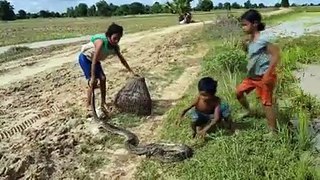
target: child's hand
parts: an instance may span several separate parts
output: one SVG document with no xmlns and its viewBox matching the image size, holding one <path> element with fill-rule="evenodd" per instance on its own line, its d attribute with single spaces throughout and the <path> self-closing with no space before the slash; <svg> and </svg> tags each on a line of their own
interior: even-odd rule
<svg viewBox="0 0 320 180">
<path fill-rule="evenodd" d="M 176 127 L 177 126 L 180 126 L 181 123 L 181 119 L 177 119 L 175 122 Z"/>
<path fill-rule="evenodd" d="M 274 80 L 271 75 L 267 74 L 265 74 L 262 79 L 262 82 L 268 86 L 271 86 L 272 85 Z"/>
<path fill-rule="evenodd" d="M 186 113 L 182 113 L 180 117 L 180 118 L 177 119 L 175 123 L 176 125 L 180 126 L 180 124 L 183 118 L 184 118 L 184 114 Z"/>
<path fill-rule="evenodd" d="M 204 138 L 206 134 L 206 130 L 202 130 L 198 132 L 198 136 L 201 138 Z"/>
</svg>

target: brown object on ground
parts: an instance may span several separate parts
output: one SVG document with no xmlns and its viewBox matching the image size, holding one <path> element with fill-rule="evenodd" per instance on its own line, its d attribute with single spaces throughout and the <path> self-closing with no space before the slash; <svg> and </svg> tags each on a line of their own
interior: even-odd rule
<svg viewBox="0 0 320 180">
<path fill-rule="evenodd" d="M 115 105 L 121 112 L 132 113 L 139 115 L 147 115 L 145 116 L 151 115 L 152 107 L 152 102 L 149 91 L 146 84 L 145 79 L 144 77 L 140 77 L 134 79 L 130 81 L 116 94 L 115 99 Z"/>
</svg>

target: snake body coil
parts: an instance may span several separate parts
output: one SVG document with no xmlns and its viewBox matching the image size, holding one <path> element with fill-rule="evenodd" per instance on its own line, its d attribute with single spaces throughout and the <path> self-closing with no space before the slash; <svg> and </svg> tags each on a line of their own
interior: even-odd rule
<svg viewBox="0 0 320 180">
<path fill-rule="evenodd" d="M 126 149 L 131 153 L 138 155 L 145 155 L 149 158 L 154 158 L 159 160 L 163 162 L 176 162 L 184 160 L 188 158 L 191 158 L 193 154 L 193 150 L 189 147 L 187 145 L 181 144 L 154 143 L 142 146 L 143 145 L 139 145 L 139 138 L 133 133 L 123 128 L 117 127 L 109 123 L 104 121 L 98 117 L 95 106 L 95 93 L 93 88 L 92 95 L 92 106 L 91 104 L 93 115 L 93 119 L 103 128 L 111 133 L 117 134 L 126 137 L 125 144 Z"/>
</svg>

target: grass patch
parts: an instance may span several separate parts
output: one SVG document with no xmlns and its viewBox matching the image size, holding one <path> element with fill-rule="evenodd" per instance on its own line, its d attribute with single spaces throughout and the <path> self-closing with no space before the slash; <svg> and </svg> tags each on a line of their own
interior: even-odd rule
<svg viewBox="0 0 320 180">
<path fill-rule="evenodd" d="M 148 87 L 149 89 L 149 91 L 154 92 L 158 90 L 161 85 L 161 87 L 165 87 L 167 86 L 179 77 L 184 71 L 185 67 L 179 63 L 177 62 L 172 62 L 166 70 L 162 74 L 146 73 L 144 76 L 148 77 L 150 84 Z"/>
<path fill-rule="evenodd" d="M 10 62 L 8 61 L 13 61 L 32 56 L 39 56 L 39 55 L 52 53 L 52 52 L 61 50 L 69 46 L 78 45 L 79 43 L 78 41 L 77 43 L 73 43 L 60 45 L 54 45 L 46 47 L 41 48 L 37 48 L 33 49 L 23 46 L 19 46 L 10 48 L 9 50 L 5 52 L 0 54 L 0 65 L 3 63 Z"/>
<path fill-rule="evenodd" d="M 98 33 L 103 33 L 110 23 L 115 22 L 125 27 L 125 33 L 132 33 L 145 30 L 149 30 L 166 27 L 174 25 L 178 25 L 178 19 L 177 15 L 167 14 L 162 14 L 160 15 L 128 16 L 129 17 L 90 17 L 68 18 L 61 18 L 43 19 L 39 18 L 35 19 L 19 20 L 8 22 L 0 22 L 0 47 L 3 46 L 24 43 L 35 42 L 39 41 L 59 39 L 76 37 Z M 207 13 L 200 12 L 194 13 L 193 18 L 196 21 L 203 21 L 214 20 L 217 14 L 223 14 L 227 12 L 224 10 L 215 10 L 215 11 Z M 229 13 L 236 15 L 238 15 L 245 10 L 233 10 Z M 273 8 L 268 8 L 264 9 L 258 9 L 264 12 L 268 12 L 274 10 Z"/>
<path fill-rule="evenodd" d="M 278 136 L 273 138 L 266 138 L 262 135 L 267 132 L 266 123 L 265 118 L 249 118 L 242 120 L 235 117 L 243 110 L 236 100 L 234 92 L 236 85 L 240 83 L 245 76 L 245 72 L 241 66 L 246 60 L 241 53 L 234 53 L 235 47 L 239 48 L 238 41 L 233 41 L 236 37 L 227 37 L 223 36 L 207 38 L 212 48 L 203 60 L 201 76 L 211 76 L 218 80 L 218 95 L 230 104 L 235 121 L 240 127 L 240 134 L 232 136 L 225 135 L 222 130 L 210 135 L 208 142 L 203 142 L 197 141 L 194 146 L 195 152 L 194 157 L 182 163 L 162 164 L 158 162 L 148 161 L 144 161 L 136 174 L 136 179 L 258 179 L 319 179 L 319 163 L 314 160 L 318 155 L 310 150 L 309 137 L 305 125 L 311 116 L 318 116 L 320 107 L 313 97 L 305 95 L 297 85 L 297 80 L 293 77 L 292 72 L 299 67 L 299 63 L 311 62 L 315 62 L 314 57 L 320 57 L 316 52 L 314 44 L 309 42 L 308 39 L 314 39 L 310 42 L 319 43 L 320 39 L 311 37 L 301 37 L 301 39 L 291 39 L 280 41 L 283 52 L 283 56 L 282 61 L 279 67 L 279 79 L 276 91 L 276 95 L 279 106 L 279 126 L 280 132 Z M 165 119 L 161 133 L 161 138 L 165 140 L 177 143 L 181 142 L 189 144 L 194 144 L 192 139 L 188 120 L 184 120 L 181 127 L 174 126 L 174 122 L 179 118 L 181 111 L 190 104 L 197 93 L 196 81 L 186 95 L 168 114 L 167 119 Z M 298 117 L 300 125 L 296 133 L 292 134 L 287 125 L 288 121 L 294 117 Z M 253 92 L 248 98 L 254 108 L 259 104 Z M 209 27 L 207 33 L 212 34 L 212 27 Z M 236 62 L 228 59 L 231 56 Z"/>
<path fill-rule="evenodd" d="M 42 18 L 26 20 L 19 20 L 11 22 L 0 22 L 0 46 L 4 46 L 9 45 L 39 41 L 59 39 L 76 37 L 105 32 L 108 26 L 113 22 L 115 22 L 125 27 L 125 33 L 132 33 L 147 30 L 151 30 L 170 26 L 174 25 L 178 25 L 178 19 L 176 15 L 166 15 L 164 16 L 127 17 L 113 17 L 109 18 L 101 17 L 72 18 L 65 18 L 41 19 Z M 211 20 L 215 18 L 215 14 L 211 13 L 212 14 L 198 14 L 194 16 L 194 19 L 200 21 Z"/>
</svg>

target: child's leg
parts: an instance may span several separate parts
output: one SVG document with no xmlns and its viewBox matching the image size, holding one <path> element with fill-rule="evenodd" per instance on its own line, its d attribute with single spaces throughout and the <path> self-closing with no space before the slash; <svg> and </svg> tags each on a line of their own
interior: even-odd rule
<svg viewBox="0 0 320 180">
<path fill-rule="evenodd" d="M 273 104 L 272 100 L 272 96 L 275 83 L 276 79 L 276 77 L 274 77 L 274 83 L 270 85 L 267 85 L 262 82 L 261 88 L 260 86 L 258 91 L 257 92 L 259 95 L 261 99 L 264 109 L 268 124 L 269 127 L 272 132 L 276 132 L 277 131 L 276 122 L 276 115 Z"/>
<path fill-rule="evenodd" d="M 102 103 L 106 103 L 106 77 L 103 75 L 100 79 L 100 83 L 101 97 L 101 101 Z"/>
<path fill-rule="evenodd" d="M 95 72 L 98 76 L 100 83 L 101 99 L 101 101 L 102 105 L 106 103 L 106 77 L 101 65 L 101 63 L 97 63 L 96 66 L 96 72 Z"/>
<path fill-rule="evenodd" d="M 234 131 L 234 126 L 231 115 L 231 110 L 229 106 L 226 102 L 222 102 L 220 105 L 221 112 L 221 116 L 223 119 L 223 124 L 224 128 L 226 128 L 232 131 Z"/>
<path fill-rule="evenodd" d="M 87 109 L 90 109 L 91 107 L 90 108 L 91 104 L 91 98 L 92 92 L 90 87 L 88 87 L 87 94 L 87 101 L 86 105 Z"/>
<path fill-rule="evenodd" d="M 268 123 L 268 125 L 270 129 L 272 132 L 276 132 L 277 127 L 276 126 L 276 114 L 273 107 L 272 98 L 272 93 L 273 89 L 269 88 L 270 89 L 261 89 L 261 98 L 265 113 Z"/>
<path fill-rule="evenodd" d="M 237 98 L 241 105 L 250 113 L 252 113 L 248 102 L 244 94 L 245 93 L 249 93 L 256 88 L 255 87 L 255 86 L 252 82 L 252 80 L 247 78 L 248 79 L 243 80 L 243 82 L 237 87 L 236 92 Z"/>
<path fill-rule="evenodd" d="M 90 110 L 91 100 L 91 88 L 89 86 L 90 84 L 89 83 L 91 75 L 91 61 L 87 59 L 87 57 L 85 55 L 81 54 L 79 56 L 79 62 L 80 66 L 82 69 L 85 77 L 88 82 L 87 96 L 87 100 L 86 105 L 87 110 Z"/>
<path fill-rule="evenodd" d="M 194 108 L 190 110 L 190 114 L 192 118 L 191 126 L 192 132 L 192 137 L 195 138 L 196 134 L 201 130 L 201 126 L 205 125 L 206 123 L 205 118 L 201 113 L 197 111 Z"/>
<path fill-rule="evenodd" d="M 192 138 L 196 138 L 195 137 L 197 133 L 197 127 L 196 122 L 191 122 L 192 136 Z"/>
<path fill-rule="evenodd" d="M 277 131 L 276 120 L 276 114 L 274 110 L 273 106 L 268 106 L 264 105 L 264 108 L 267 120 L 268 120 L 268 125 L 270 129 L 272 132 L 276 132 Z"/>
</svg>

